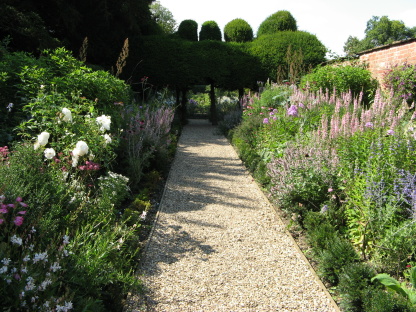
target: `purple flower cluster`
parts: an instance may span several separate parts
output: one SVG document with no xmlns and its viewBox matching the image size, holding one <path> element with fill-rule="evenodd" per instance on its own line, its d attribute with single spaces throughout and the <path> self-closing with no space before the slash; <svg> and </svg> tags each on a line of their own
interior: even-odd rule
<svg viewBox="0 0 416 312">
<path fill-rule="evenodd" d="M 287 111 L 287 114 L 290 116 L 297 117 L 298 115 L 298 107 L 295 105 L 291 105 Z"/>
<path fill-rule="evenodd" d="M 416 220 L 416 175 L 408 171 L 403 170 L 399 170 L 398 175 L 399 176 L 394 186 L 394 190 L 397 200 L 404 203 L 408 206 L 408 210 L 412 219 Z"/>
<path fill-rule="evenodd" d="M 29 206 L 25 203 L 24 203 L 21 197 L 17 197 L 15 201 L 17 202 L 14 204 L 4 204 L 5 196 L 1 194 L 0 199 L 0 225 L 6 222 L 6 217 L 7 215 L 11 215 L 12 210 L 17 208 L 20 207 L 26 208 Z M 17 226 L 21 226 L 23 223 L 24 219 L 23 215 L 25 215 L 27 211 L 23 210 L 18 210 L 14 215 L 14 217 L 12 216 L 13 223 Z"/>
</svg>

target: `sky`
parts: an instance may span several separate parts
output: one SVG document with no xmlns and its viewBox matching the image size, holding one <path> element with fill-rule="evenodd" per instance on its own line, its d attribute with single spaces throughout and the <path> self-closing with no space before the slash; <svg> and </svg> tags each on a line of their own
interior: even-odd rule
<svg viewBox="0 0 416 312">
<path fill-rule="evenodd" d="M 197 22 L 199 27 L 206 21 L 212 20 L 216 21 L 222 32 L 227 23 L 236 18 L 244 19 L 252 28 L 255 35 L 259 26 L 266 18 L 280 10 L 288 10 L 297 21 L 298 30 L 306 31 L 314 35 L 331 51 L 340 56 L 344 56 L 343 47 L 349 36 L 364 38 L 367 21 L 374 16 L 386 16 L 391 20 L 402 20 L 407 27 L 416 27 L 416 0 L 288 0 L 284 1 L 274 0 L 159 0 L 160 4 L 171 12 L 178 25 L 184 20 L 191 19 Z"/>
</svg>

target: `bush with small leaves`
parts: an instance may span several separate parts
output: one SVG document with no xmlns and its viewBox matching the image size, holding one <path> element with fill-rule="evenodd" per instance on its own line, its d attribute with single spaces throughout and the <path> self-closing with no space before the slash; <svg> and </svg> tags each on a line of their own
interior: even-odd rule
<svg viewBox="0 0 416 312">
<path fill-rule="evenodd" d="M 215 21 L 207 21 L 202 24 L 201 29 L 199 35 L 199 39 L 200 41 L 207 40 L 213 40 L 220 41 L 222 40 L 222 36 L 221 31 L 218 25 Z"/>
<path fill-rule="evenodd" d="M 374 95 L 377 87 L 377 82 L 371 75 L 370 71 L 364 68 L 351 65 L 341 66 L 336 66 L 328 65 L 326 66 L 318 67 L 311 73 L 301 78 L 301 86 L 304 87 L 308 86 L 312 91 L 327 90 L 331 93 L 336 90 L 337 94 L 341 94 L 343 92 L 352 92 L 353 96 L 357 96 L 363 91 L 363 100 L 365 104 L 369 103 Z"/>
<path fill-rule="evenodd" d="M 253 31 L 251 27 L 245 20 L 238 18 L 231 21 L 225 25 L 224 30 L 224 40 L 227 42 L 248 42 L 253 40 Z"/>
<path fill-rule="evenodd" d="M 280 31 L 297 31 L 297 25 L 296 21 L 290 12 L 283 10 L 275 13 L 271 15 L 265 20 L 260 24 L 257 34 L 257 37 L 267 34 L 273 34 Z"/>
<path fill-rule="evenodd" d="M 194 41 L 198 41 L 198 25 L 196 21 L 188 19 L 181 22 L 178 28 L 177 32 L 180 37 L 186 40 Z"/>
</svg>

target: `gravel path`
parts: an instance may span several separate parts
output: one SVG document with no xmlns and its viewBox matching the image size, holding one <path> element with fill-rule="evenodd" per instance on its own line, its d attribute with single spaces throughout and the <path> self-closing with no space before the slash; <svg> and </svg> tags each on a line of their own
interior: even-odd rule
<svg viewBox="0 0 416 312">
<path fill-rule="evenodd" d="M 183 130 L 152 235 L 149 240 L 141 268 L 140 274 L 147 290 L 144 301 L 131 311 L 202 311 L 207 312 L 218 311 L 340 311 L 289 234 L 286 231 L 282 223 L 255 182 L 244 168 L 235 151 L 223 136 L 216 134 L 216 129 L 205 120 L 192 120 Z"/>
</svg>

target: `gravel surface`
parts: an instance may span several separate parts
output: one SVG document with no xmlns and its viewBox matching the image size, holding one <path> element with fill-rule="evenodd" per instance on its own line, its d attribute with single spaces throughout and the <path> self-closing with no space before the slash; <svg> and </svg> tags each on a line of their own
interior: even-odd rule
<svg viewBox="0 0 416 312">
<path fill-rule="evenodd" d="M 130 311 L 285 311 L 340 311 L 329 294 L 261 191 L 243 166 L 232 146 L 205 120 L 192 120 L 184 129 L 180 138 L 177 153 L 166 186 L 153 232 L 149 239 L 140 270 L 140 276 L 146 288 L 145 296 L 131 305 Z"/>
</svg>

